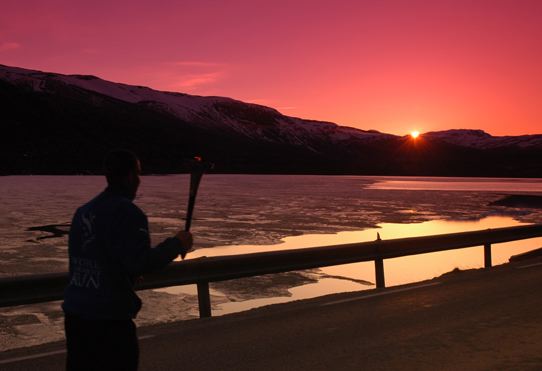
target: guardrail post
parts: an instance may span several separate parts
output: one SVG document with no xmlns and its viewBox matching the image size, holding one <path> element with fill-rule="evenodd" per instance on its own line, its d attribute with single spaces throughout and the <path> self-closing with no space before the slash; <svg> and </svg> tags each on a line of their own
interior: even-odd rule
<svg viewBox="0 0 542 371">
<path fill-rule="evenodd" d="M 378 288 L 385 288 L 385 279 L 384 270 L 383 259 L 381 258 L 376 258 L 375 261 L 375 266 L 376 286 Z"/>
<path fill-rule="evenodd" d="M 484 245 L 484 265 L 486 269 L 492 267 L 492 255 L 491 244 L 488 243 Z"/>
<path fill-rule="evenodd" d="M 212 316 L 211 311 L 211 307 L 209 287 L 209 282 L 198 282 L 197 284 L 198 298 L 200 318 L 207 318 Z"/>
</svg>

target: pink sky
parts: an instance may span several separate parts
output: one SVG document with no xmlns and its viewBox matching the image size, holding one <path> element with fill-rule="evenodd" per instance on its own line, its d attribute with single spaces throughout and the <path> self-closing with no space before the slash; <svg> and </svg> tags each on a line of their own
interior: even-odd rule
<svg viewBox="0 0 542 371">
<path fill-rule="evenodd" d="M 425 131 L 465 128 L 482 129 L 494 135 L 542 134 L 542 0 L 433 0 L 281 1 L 236 0 L 130 1 L 22 1 L 3 0 L 0 15 L 0 64 L 63 73 L 93 74 L 109 80 L 201 95 L 219 95 L 271 106 L 288 115 L 330 121 L 345 125 L 404 135 L 414 129 Z"/>
</svg>

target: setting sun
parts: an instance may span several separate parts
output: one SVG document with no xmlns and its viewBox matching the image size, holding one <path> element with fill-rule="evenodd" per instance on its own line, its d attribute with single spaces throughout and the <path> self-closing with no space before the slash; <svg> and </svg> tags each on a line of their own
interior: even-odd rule
<svg viewBox="0 0 542 371">
<path fill-rule="evenodd" d="M 419 131 L 412 131 L 410 134 L 413 139 L 415 139 L 419 137 L 420 133 Z"/>
</svg>

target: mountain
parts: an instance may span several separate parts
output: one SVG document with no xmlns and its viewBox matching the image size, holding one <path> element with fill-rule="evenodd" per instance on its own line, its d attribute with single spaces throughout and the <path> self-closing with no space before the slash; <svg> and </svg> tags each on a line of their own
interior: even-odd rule
<svg viewBox="0 0 542 371">
<path fill-rule="evenodd" d="M 94 76 L 84 75 L 66 75 L 47 73 L 0 65 L 0 79 L 17 86 L 29 88 L 34 92 L 49 93 L 68 87 L 74 88 L 115 99 L 122 102 L 144 106 L 161 113 L 170 115 L 191 126 L 216 132 L 227 132 L 232 135 L 237 135 L 260 141 L 298 145 L 309 147 L 317 141 L 338 145 L 345 141 L 354 140 L 364 141 L 389 136 L 374 131 L 370 132 L 348 127 L 339 126 L 333 123 L 299 119 L 282 115 L 276 109 L 254 104 L 250 104 L 224 97 L 204 97 L 178 93 L 157 91 L 146 87 L 134 86 L 106 81 Z"/>
<path fill-rule="evenodd" d="M 289 117 L 272 108 L 223 97 L 206 97 L 158 91 L 145 87 L 116 83 L 87 75 L 63 75 L 0 65 L 0 98 L 3 135 L 0 140 L 1 174 L 53 174 L 100 173 L 102 157 L 108 150 L 121 147 L 134 150 L 140 156 L 146 173 L 167 173 L 183 171 L 181 159 L 200 155 L 216 163 L 216 172 L 421 175 L 542 176 L 539 159 L 542 152 L 541 136 L 511 137 L 492 137 L 482 132 L 465 130 L 428 133 L 417 139 L 341 126 L 333 123 Z"/>
<path fill-rule="evenodd" d="M 538 148 L 542 147 L 542 135 L 503 136 L 493 136 L 481 130 L 454 129 L 454 130 L 441 131 L 437 132 L 430 132 L 423 134 L 424 138 L 431 140 L 438 140 L 455 145 L 481 149 L 502 148 L 507 147 L 530 148 Z"/>
</svg>

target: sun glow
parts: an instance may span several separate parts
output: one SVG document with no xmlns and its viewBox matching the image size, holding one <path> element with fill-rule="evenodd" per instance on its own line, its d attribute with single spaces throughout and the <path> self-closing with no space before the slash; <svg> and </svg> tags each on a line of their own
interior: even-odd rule
<svg viewBox="0 0 542 371">
<path fill-rule="evenodd" d="M 415 139 L 419 137 L 420 133 L 419 131 L 412 131 L 410 134 L 413 139 Z"/>
</svg>

